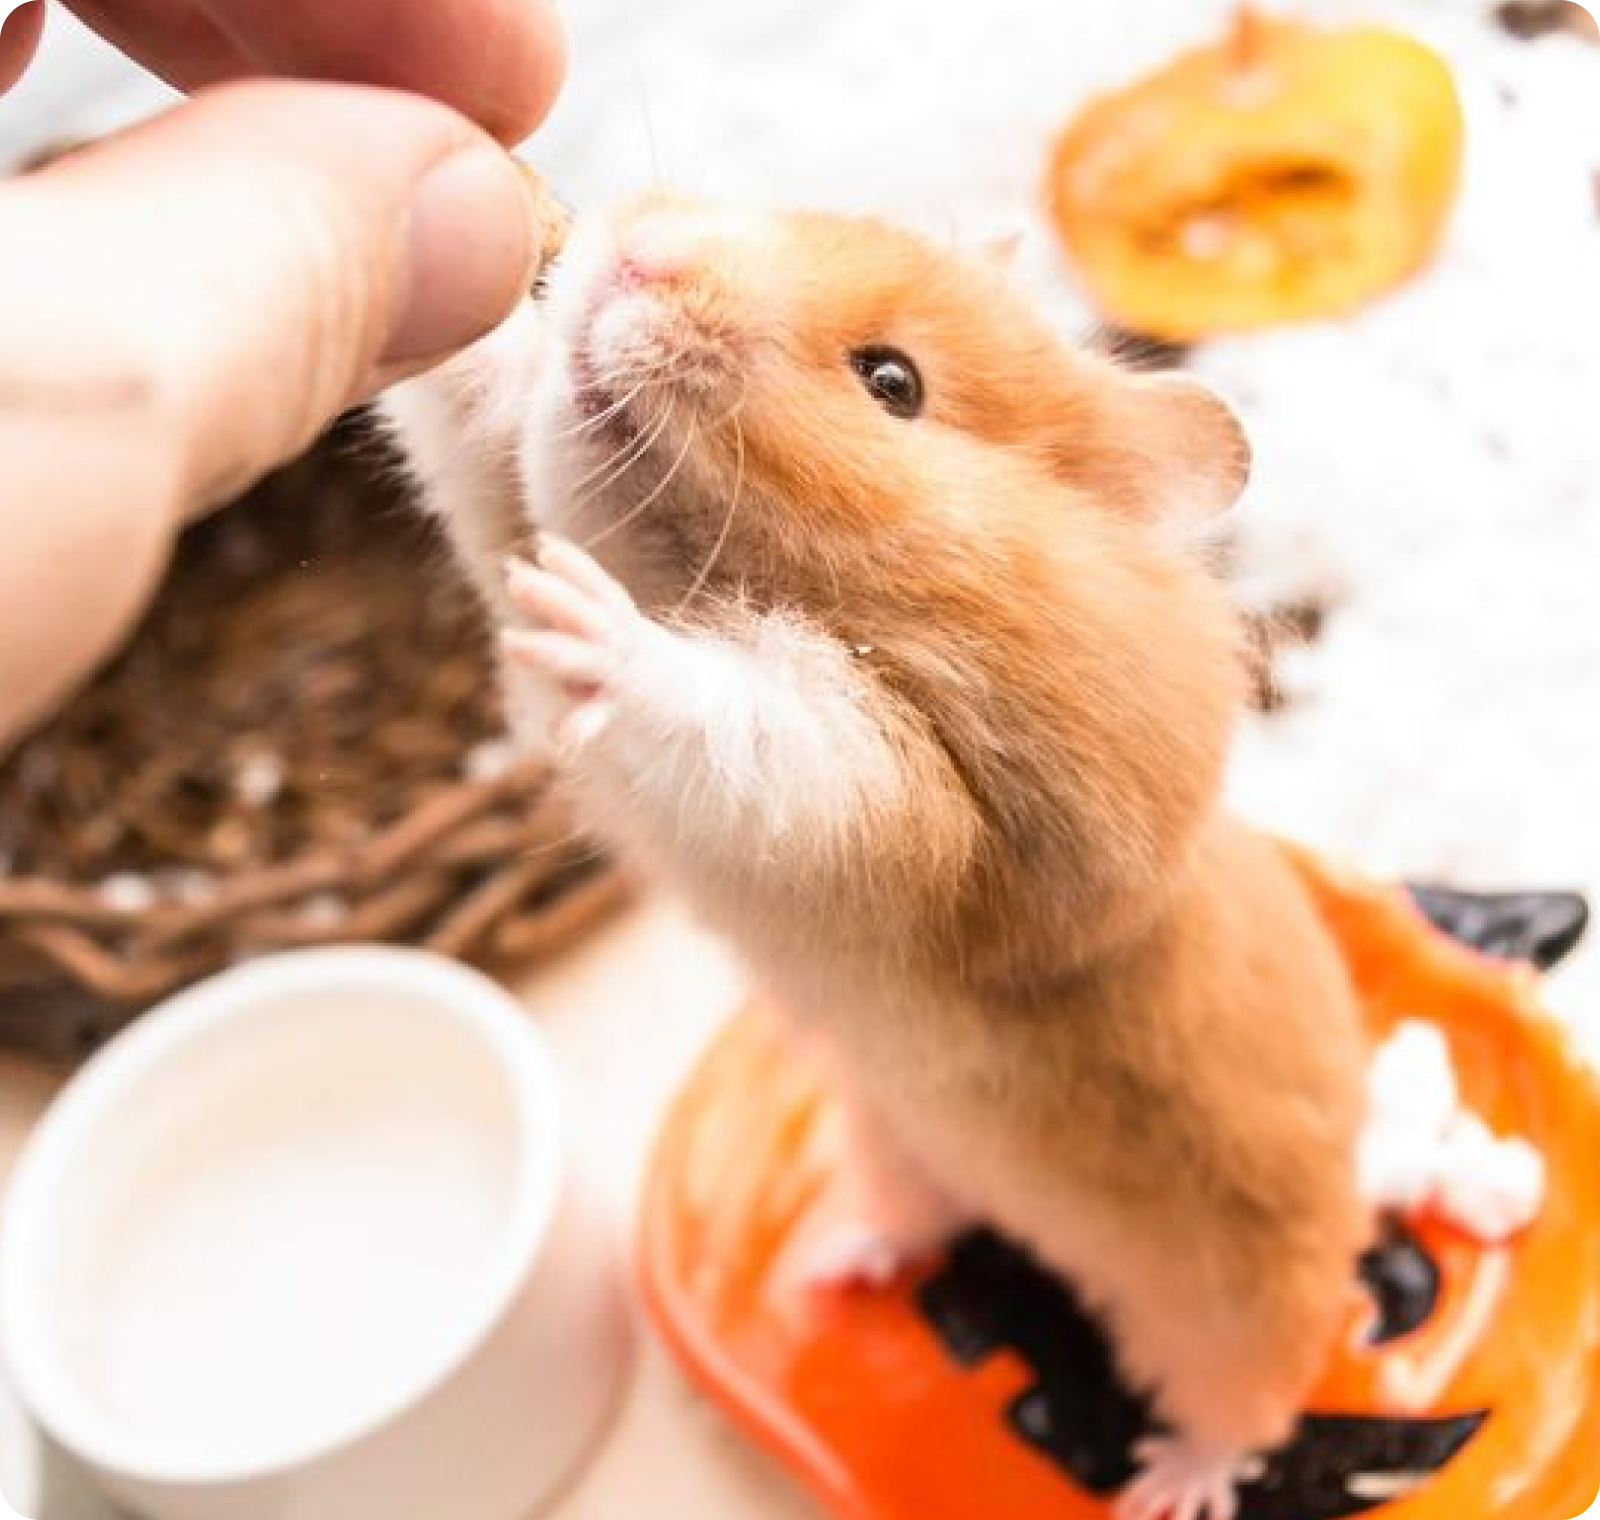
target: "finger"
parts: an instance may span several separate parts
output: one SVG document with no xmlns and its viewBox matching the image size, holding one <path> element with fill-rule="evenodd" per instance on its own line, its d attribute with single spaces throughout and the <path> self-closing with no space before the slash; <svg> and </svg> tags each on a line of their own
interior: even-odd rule
<svg viewBox="0 0 1600 1520">
<path fill-rule="evenodd" d="M 31 0 L 0 20 L 0 95 L 6 93 L 24 73 L 38 50 L 46 19 L 46 7 L 42 0 Z"/>
<path fill-rule="evenodd" d="M 401 365 L 458 347 L 502 319 L 530 281 L 533 236 L 524 183 L 511 160 L 452 113 L 416 98 L 352 88 L 276 83 L 231 86 L 15 183 L 0 194 L 0 326 L 9 355 L 30 354 L 74 383 L 115 372 L 135 379 L 160 404 L 159 438 L 177 448 L 190 487 L 210 497 L 237 487 L 304 447 L 330 418 L 357 396 L 380 358 Z"/>
<path fill-rule="evenodd" d="M 346 87 L 263 82 L 226 88 L 0 187 L 0 641 L 0 735 L 108 648 L 148 591 L 184 509 L 224 499 L 305 446 L 379 372 L 397 374 L 486 330 L 508 312 L 530 282 L 536 241 L 523 176 L 505 152 L 454 113 L 417 97 Z M 60 609 L 60 625 L 42 639 L 26 619 L 44 606 Z"/>
<path fill-rule="evenodd" d="M 555 98 L 565 71 L 564 33 L 554 8 L 543 0 L 313 0 L 202 0 L 208 13 L 258 67 L 271 72 L 384 85 L 425 93 L 455 107 L 508 144 L 522 139 L 543 120 Z"/>
<path fill-rule="evenodd" d="M 254 71 L 250 59 L 200 7 L 196 0 L 66 0 L 67 8 L 118 49 L 179 89 L 194 90 L 206 85 L 240 77 Z"/>
<path fill-rule="evenodd" d="M 546 116 L 565 73 L 564 30 L 548 0 L 235 0 L 67 0 L 73 10 L 100 33 L 170 82 L 187 89 L 256 72 L 408 89 L 448 103 L 508 144 L 527 136 Z"/>
</svg>

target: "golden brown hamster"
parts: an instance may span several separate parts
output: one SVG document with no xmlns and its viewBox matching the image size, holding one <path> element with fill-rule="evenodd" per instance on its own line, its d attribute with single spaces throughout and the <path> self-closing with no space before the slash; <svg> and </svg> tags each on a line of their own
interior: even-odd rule
<svg viewBox="0 0 1600 1520">
<path fill-rule="evenodd" d="M 879 1276 L 981 1217 L 1017 1237 L 1077 1284 L 1108 1321 L 1129 1377 L 1152 1392 L 1174 1436 L 1149 1444 L 1123 1512 L 1225 1520 L 1249 1458 L 1287 1438 L 1340 1325 L 1369 1223 L 1354 1177 L 1365 1051 L 1352 992 L 1326 930 L 1280 855 L 1220 807 L 1221 773 L 1244 686 L 1240 631 L 1195 542 L 1244 485 L 1249 452 L 1230 410 L 1195 382 L 1133 374 L 1059 339 L 997 267 L 870 219 L 726 209 L 658 193 L 578 225 L 541 306 L 389 404 L 425 486 L 507 622 L 507 688 L 530 743 L 554 735 L 586 823 L 726 934 L 822 1061 L 850 1119 L 847 1201 L 807 1265 L 816 1279 Z M 498 557 L 547 531 L 505 585 Z"/>
</svg>

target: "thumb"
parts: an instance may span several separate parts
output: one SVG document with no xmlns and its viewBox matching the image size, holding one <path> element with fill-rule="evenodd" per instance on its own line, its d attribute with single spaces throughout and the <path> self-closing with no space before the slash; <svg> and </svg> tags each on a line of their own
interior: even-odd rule
<svg viewBox="0 0 1600 1520">
<path fill-rule="evenodd" d="M 0 748 L 117 644 L 156 585 L 183 515 L 228 496 L 307 445 L 333 416 L 372 387 L 471 340 L 504 316 L 531 281 L 537 231 L 523 174 L 489 138 L 448 109 L 411 95 L 333 85 L 254 83 L 223 87 L 130 132 L 0 186 L 0 694 Z"/>
<path fill-rule="evenodd" d="M 115 394 L 139 411 L 147 447 L 159 450 L 179 507 L 229 494 L 302 448 L 375 379 L 414 369 L 470 341 L 501 319 L 531 281 L 537 236 L 524 180 L 513 160 L 461 117 L 420 97 L 363 88 L 292 83 L 253 83 L 223 87 L 132 131 L 0 189 L 0 339 L 11 389 L 32 379 L 36 395 L 74 397 Z"/>
</svg>

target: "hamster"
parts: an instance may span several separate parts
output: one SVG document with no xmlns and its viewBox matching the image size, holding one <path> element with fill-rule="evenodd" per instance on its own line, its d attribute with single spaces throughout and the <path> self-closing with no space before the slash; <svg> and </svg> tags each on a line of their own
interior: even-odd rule
<svg viewBox="0 0 1600 1520">
<path fill-rule="evenodd" d="M 1341 959 L 1292 870 L 1219 803 L 1230 734 L 1245 693 L 1240 628 L 1194 543 L 1245 484 L 1249 451 L 1231 411 L 1189 379 L 1133 374 L 1059 339 L 996 267 L 871 219 L 727 209 L 657 192 L 578 225 L 538 307 L 388 404 L 422 481 L 504 622 L 508 696 L 527 743 L 554 742 L 586 823 L 730 940 L 822 1063 L 847 1118 L 846 1191 L 802 1269 L 819 1281 L 882 1277 L 980 1219 L 995 1224 L 1073 1282 L 1105 1318 L 1130 1381 L 1149 1391 L 1170 1434 L 1147 1444 L 1121 1505 L 1129 1519 L 1228 1520 L 1253 1458 L 1288 1438 L 1342 1323 L 1371 1221 L 1355 1184 L 1366 1046 Z"/>
</svg>

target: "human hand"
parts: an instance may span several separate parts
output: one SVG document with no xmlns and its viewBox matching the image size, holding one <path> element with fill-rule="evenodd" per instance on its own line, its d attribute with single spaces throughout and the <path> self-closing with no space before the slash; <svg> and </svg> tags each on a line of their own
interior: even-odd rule
<svg viewBox="0 0 1600 1520">
<path fill-rule="evenodd" d="M 543 120 L 560 84 L 564 66 L 563 36 L 551 6 L 539 0 L 242 0 L 64 0 L 70 10 L 132 58 L 185 91 L 253 74 L 369 84 L 412 91 L 449 104 L 507 144 L 521 140 Z"/>
<path fill-rule="evenodd" d="M 538 241 L 521 172 L 479 125 L 421 95 L 344 85 L 258 81 L 215 88 L 151 122 L 0 187 L 0 741 L 1 745 L 116 643 L 156 584 L 172 538 L 188 514 L 226 498 L 307 445 L 334 415 L 368 393 L 453 351 L 495 325 L 530 284 Z M 530 0 L 295 0 L 86 0 L 74 9 L 180 84 L 229 77 L 268 64 L 407 84 L 451 99 L 507 139 L 539 120 L 560 77 L 560 48 L 548 9 Z M 37 7 L 23 6 L 0 33 L 0 74 L 34 50 Z"/>
<path fill-rule="evenodd" d="M 6 0 L 0 0 L 0 95 L 8 91 L 25 70 L 37 49 L 44 28 L 45 12 L 44 0 L 34 0 L 15 9 L 8 16 Z"/>
</svg>

